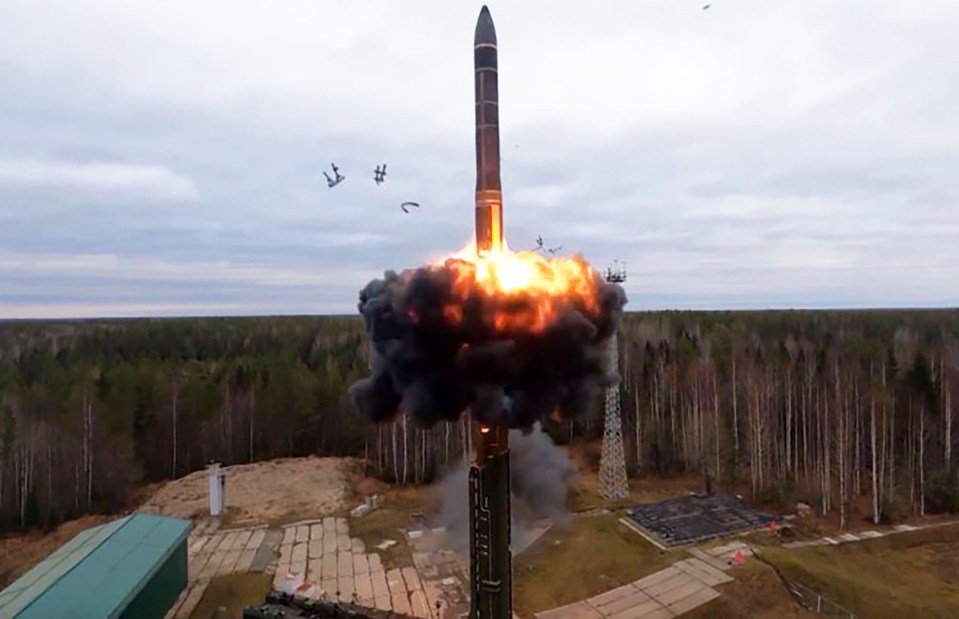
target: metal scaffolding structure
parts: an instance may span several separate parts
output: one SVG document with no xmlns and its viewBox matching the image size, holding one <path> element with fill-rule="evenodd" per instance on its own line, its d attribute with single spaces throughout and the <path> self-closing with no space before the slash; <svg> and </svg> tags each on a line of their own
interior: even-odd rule
<svg viewBox="0 0 959 619">
<path fill-rule="evenodd" d="M 618 382 L 608 388 L 605 395 L 605 419 L 599 476 L 598 491 L 603 498 L 610 500 L 622 500 L 628 496 L 628 488 L 622 430 L 620 407 L 620 386 Z M 618 334 L 614 333 L 608 344 L 607 359 L 609 371 L 618 374 Z M 608 269 L 606 275 L 607 281 L 621 283 L 626 280 L 625 268 L 618 267 Z"/>
</svg>

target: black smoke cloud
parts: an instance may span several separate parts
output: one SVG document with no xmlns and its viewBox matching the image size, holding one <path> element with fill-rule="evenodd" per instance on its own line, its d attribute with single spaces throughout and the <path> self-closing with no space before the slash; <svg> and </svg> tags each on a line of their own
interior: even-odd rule
<svg viewBox="0 0 959 619">
<path fill-rule="evenodd" d="M 499 298 L 485 294 L 476 286 L 454 289 L 454 263 L 399 272 L 387 271 L 382 279 L 371 280 L 360 293 L 358 307 L 365 321 L 366 332 L 373 345 L 372 376 L 355 384 L 351 391 L 356 406 L 374 421 L 387 421 L 405 409 L 420 426 L 429 427 L 441 420 L 456 420 L 468 408 L 478 422 L 528 429 L 540 418 L 555 411 L 567 418 L 586 410 L 594 389 L 610 384 L 615 378 L 605 374 L 604 344 L 618 327 L 626 296 L 620 285 L 606 282 L 597 272 L 590 270 L 599 312 L 588 312 L 581 299 L 569 298 L 560 303 L 555 320 L 541 332 L 494 329 L 493 317 L 505 313 L 519 317 L 533 308 L 534 299 L 522 294 Z M 452 322 L 443 312 L 450 304 L 462 308 L 462 320 Z"/>
</svg>

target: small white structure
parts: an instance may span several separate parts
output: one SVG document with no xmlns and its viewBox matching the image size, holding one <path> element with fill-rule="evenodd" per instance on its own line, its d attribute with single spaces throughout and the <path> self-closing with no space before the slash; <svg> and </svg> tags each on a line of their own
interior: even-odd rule
<svg viewBox="0 0 959 619">
<path fill-rule="evenodd" d="M 360 518 L 366 515 L 372 511 L 368 503 L 364 502 L 354 508 L 350 512 L 350 516 L 353 518 Z"/>
<path fill-rule="evenodd" d="M 209 504 L 211 516 L 220 516 L 225 510 L 225 483 L 226 471 L 221 467 L 220 463 L 214 462 L 208 465 L 209 479 Z"/>
<path fill-rule="evenodd" d="M 374 494 L 369 496 L 359 505 L 351 510 L 350 515 L 354 518 L 360 518 L 379 508 L 379 499 L 378 495 Z"/>
</svg>

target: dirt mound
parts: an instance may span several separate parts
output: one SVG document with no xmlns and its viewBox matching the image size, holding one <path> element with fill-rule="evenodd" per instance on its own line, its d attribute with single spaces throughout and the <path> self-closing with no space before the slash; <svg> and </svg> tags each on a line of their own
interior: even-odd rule
<svg viewBox="0 0 959 619">
<path fill-rule="evenodd" d="M 360 467 L 356 460 L 340 458 L 310 458 L 281 459 L 226 467 L 226 520 L 229 526 L 242 526 L 321 516 L 343 509 L 349 496 L 348 478 Z M 139 510 L 163 515 L 187 518 L 208 514 L 208 471 L 202 470 L 165 484 L 149 499 L 140 506 Z"/>
<path fill-rule="evenodd" d="M 0 589 L 4 588 L 29 570 L 79 533 L 91 527 L 99 525 L 111 519 L 109 516 L 89 515 L 62 524 L 52 532 L 36 531 L 24 535 L 0 539 Z"/>
</svg>

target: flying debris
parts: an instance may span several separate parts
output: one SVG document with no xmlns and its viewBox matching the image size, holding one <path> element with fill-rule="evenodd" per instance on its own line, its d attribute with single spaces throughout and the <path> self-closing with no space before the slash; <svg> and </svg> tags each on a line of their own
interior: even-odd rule
<svg viewBox="0 0 959 619">
<path fill-rule="evenodd" d="M 381 166 L 376 166 L 374 173 L 374 179 L 377 185 L 380 185 L 385 180 L 386 172 L 386 165 L 384 162 Z"/>
<path fill-rule="evenodd" d="M 701 10 L 706 10 L 710 8 L 711 6 L 711 4 L 707 4 L 701 8 L 703 9 Z"/>
<path fill-rule="evenodd" d="M 334 174 L 336 178 L 332 178 L 324 171 L 323 173 L 326 179 L 329 188 L 333 188 L 344 180 L 345 180 L 345 176 L 339 174 L 339 168 L 334 164 L 336 163 L 331 163 L 331 167 Z"/>
<path fill-rule="evenodd" d="M 533 252 L 544 251 L 552 255 L 557 253 L 561 250 L 563 246 L 561 245 L 554 248 L 547 248 L 544 246 L 544 242 L 541 236 L 537 236 L 535 240 L 538 247 L 532 250 Z"/>
<path fill-rule="evenodd" d="M 409 211 L 407 207 L 413 207 L 418 208 L 421 206 L 416 202 L 414 202 L 408 201 L 401 204 L 401 208 L 405 213 L 409 213 Z"/>
</svg>

